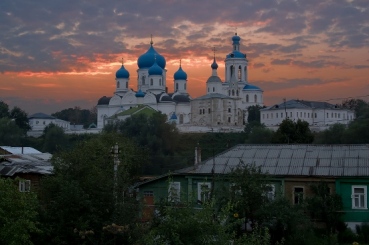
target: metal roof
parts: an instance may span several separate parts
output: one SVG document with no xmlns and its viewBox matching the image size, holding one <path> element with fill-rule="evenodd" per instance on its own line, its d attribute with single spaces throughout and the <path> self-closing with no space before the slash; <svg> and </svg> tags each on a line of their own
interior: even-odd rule
<svg viewBox="0 0 369 245">
<path fill-rule="evenodd" d="M 240 163 L 250 164 L 254 164 L 270 174 L 284 176 L 325 176 L 329 177 L 350 176 L 369 176 L 369 145 L 238 145 L 214 157 L 201 162 L 199 165 L 175 171 L 177 173 L 211 174 L 213 167 L 215 163 L 214 173 L 218 174 L 224 174 L 228 173 Z"/>
<path fill-rule="evenodd" d="M 36 154 L 36 153 L 40 154 L 41 152 L 31 147 L 20 147 L 4 146 L 0 146 L 0 148 L 12 154 Z"/>
<path fill-rule="evenodd" d="M 52 174 L 53 170 L 53 167 L 50 161 L 52 155 L 48 153 L 39 153 L 35 154 L 22 154 L 4 155 L 0 155 L 0 176 L 12 176 L 18 173 L 32 173 L 46 175 Z"/>
</svg>

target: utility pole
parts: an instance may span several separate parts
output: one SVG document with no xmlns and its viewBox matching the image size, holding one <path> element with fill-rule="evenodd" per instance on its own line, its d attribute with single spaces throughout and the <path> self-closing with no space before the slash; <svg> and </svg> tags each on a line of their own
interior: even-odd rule
<svg viewBox="0 0 369 245">
<path fill-rule="evenodd" d="M 118 170 L 118 167 L 120 163 L 119 156 L 119 147 L 117 143 L 115 145 L 111 147 L 111 153 L 113 157 L 114 165 L 114 184 L 113 193 L 115 200 L 115 205 L 117 205 L 117 196 L 118 178 L 117 174 Z"/>
</svg>

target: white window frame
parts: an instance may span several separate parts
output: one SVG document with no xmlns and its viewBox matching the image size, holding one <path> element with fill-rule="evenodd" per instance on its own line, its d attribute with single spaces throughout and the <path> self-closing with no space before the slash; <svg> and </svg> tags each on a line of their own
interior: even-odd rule
<svg viewBox="0 0 369 245">
<path fill-rule="evenodd" d="M 29 192 L 31 188 L 31 180 L 19 180 L 19 191 L 22 192 Z"/>
<path fill-rule="evenodd" d="M 352 188 L 352 196 L 351 194 L 352 202 L 352 209 L 367 209 L 367 186 L 365 185 L 353 185 Z M 364 193 L 356 193 L 355 195 L 355 189 L 363 189 L 364 191 Z M 361 206 L 361 202 L 360 197 L 362 196 L 364 202 L 364 206 Z M 356 205 L 355 201 L 358 200 L 358 204 L 360 205 Z"/>
<path fill-rule="evenodd" d="M 179 202 L 180 200 L 180 191 L 181 187 L 180 182 L 169 182 L 168 191 L 168 201 L 171 202 Z"/>
<path fill-rule="evenodd" d="M 199 199 L 197 200 L 203 202 L 209 200 L 210 196 L 211 188 L 211 183 L 209 182 L 199 182 L 197 185 L 198 194 L 197 198 Z M 209 190 L 207 196 L 205 196 L 205 192 L 204 194 L 201 187 L 203 186 L 207 186 L 208 190 Z"/>
</svg>

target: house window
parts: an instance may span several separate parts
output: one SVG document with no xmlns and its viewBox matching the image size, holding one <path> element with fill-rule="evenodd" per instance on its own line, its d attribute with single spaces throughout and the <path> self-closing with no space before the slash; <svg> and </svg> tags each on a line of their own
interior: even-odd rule
<svg viewBox="0 0 369 245">
<path fill-rule="evenodd" d="M 352 208 L 355 209 L 367 209 L 367 186 L 352 186 Z"/>
<path fill-rule="evenodd" d="M 246 95 L 246 102 L 249 102 L 249 95 Z"/>
<path fill-rule="evenodd" d="M 290 112 L 290 116 L 292 119 L 292 112 Z"/>
<path fill-rule="evenodd" d="M 22 192 L 29 192 L 31 187 L 31 181 L 29 180 L 20 180 L 19 183 L 19 191 Z"/>
<path fill-rule="evenodd" d="M 267 199 L 271 201 L 275 199 L 275 185 L 271 184 L 266 186 L 267 188 L 266 195 Z"/>
<path fill-rule="evenodd" d="M 303 199 L 303 194 L 304 190 L 303 187 L 294 187 L 293 196 L 293 203 L 296 204 L 301 204 Z"/>
<path fill-rule="evenodd" d="M 169 183 L 168 194 L 168 201 L 173 202 L 179 202 L 180 200 L 180 182 L 171 182 Z"/>
<path fill-rule="evenodd" d="M 211 187 L 211 183 L 209 182 L 201 182 L 203 183 L 198 183 L 198 201 L 202 203 L 203 203 L 209 200 L 210 196 Z"/>
<path fill-rule="evenodd" d="M 257 95 L 254 95 L 254 102 L 257 102 Z"/>
<path fill-rule="evenodd" d="M 144 191 L 143 194 L 143 196 L 147 197 L 150 196 L 154 196 L 154 195 L 153 191 Z"/>
</svg>

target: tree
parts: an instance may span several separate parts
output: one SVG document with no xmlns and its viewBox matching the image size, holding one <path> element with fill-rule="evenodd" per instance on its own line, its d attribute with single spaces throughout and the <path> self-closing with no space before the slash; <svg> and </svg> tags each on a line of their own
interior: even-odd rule
<svg viewBox="0 0 369 245">
<path fill-rule="evenodd" d="M 360 118 L 364 116 L 368 117 L 369 107 L 369 103 L 363 100 L 359 99 L 351 99 L 343 101 L 342 106 L 342 107 L 347 109 L 354 110 L 356 118 Z"/>
<path fill-rule="evenodd" d="M 271 143 L 274 134 L 273 130 L 267 128 L 263 125 L 259 125 L 261 126 L 256 126 L 252 128 L 251 132 L 249 133 L 247 143 L 254 144 L 267 144 Z"/>
<path fill-rule="evenodd" d="M 104 127 L 104 132 L 119 132 L 122 136 L 130 138 L 139 146 L 146 149 L 150 152 L 152 167 L 152 169 L 146 168 L 146 174 L 163 174 L 173 169 L 170 165 L 174 162 L 173 158 L 176 154 L 179 144 L 179 132 L 175 125 L 167 123 L 167 119 L 165 115 L 159 112 L 150 115 L 142 114 L 133 115 L 123 121 L 119 121 L 113 124 L 108 125 Z M 176 165 L 174 169 L 178 170 L 178 165 Z"/>
<path fill-rule="evenodd" d="M 60 119 L 68 121 L 72 124 L 83 124 L 85 129 L 86 128 L 91 124 L 94 123 L 96 124 L 97 116 L 96 106 L 90 110 L 84 109 L 79 108 L 81 107 L 75 107 L 73 108 L 69 108 L 52 114 L 52 116 L 56 117 Z"/>
<path fill-rule="evenodd" d="M 54 175 L 47 178 L 42 182 L 41 195 L 41 203 L 43 208 L 42 217 L 45 233 L 39 240 L 48 241 L 54 244 L 79 244 L 86 240 L 94 241 L 96 244 L 114 240 L 120 244 L 127 243 L 130 231 L 134 225 L 137 218 L 139 205 L 134 197 L 130 195 L 130 188 L 137 179 L 138 172 L 141 163 L 145 160 L 142 153 L 133 142 L 125 138 L 114 135 L 103 134 L 95 138 L 82 142 L 73 149 L 55 154 L 52 160 L 54 167 Z M 117 143 L 120 149 L 118 156 L 120 162 L 115 177 L 113 156 L 111 154 L 111 147 Z"/>
<path fill-rule="evenodd" d="M 17 187 L 18 178 L 15 180 L 0 178 L 0 228 L 0 243 L 3 244 L 15 245 L 22 244 L 33 244 L 31 241 L 31 235 L 40 231 L 37 222 L 38 215 L 37 210 L 38 206 L 38 202 L 36 194 L 32 192 L 20 192 Z"/>
<path fill-rule="evenodd" d="M 260 124 L 260 109 L 264 108 L 259 105 L 252 105 L 254 106 L 250 106 L 246 109 L 248 110 L 248 116 L 247 121 L 248 123 L 255 122 L 259 122 Z"/>
<path fill-rule="evenodd" d="M 233 211 L 239 215 L 240 217 L 245 219 L 245 228 L 248 221 L 253 226 L 261 221 L 258 215 L 265 205 L 270 201 L 266 194 L 270 189 L 268 182 L 268 175 L 262 172 L 261 168 L 257 167 L 253 164 L 246 164 L 241 161 L 239 165 L 234 169 L 233 169 L 229 175 L 231 186 L 231 190 L 232 188 L 230 199 L 234 206 Z"/>
<path fill-rule="evenodd" d="M 317 134 L 315 138 L 315 143 L 324 144 L 340 144 L 344 143 L 343 140 L 343 136 L 346 130 L 346 126 L 342 124 L 337 123 L 332 125 L 327 129 Z"/>
<path fill-rule="evenodd" d="M 54 124 L 50 124 L 44 129 L 43 134 L 44 141 L 42 149 L 45 152 L 54 153 L 58 151 L 62 150 L 66 148 L 68 143 L 68 139 L 65 133 L 64 134 L 64 129 Z"/>
<path fill-rule="evenodd" d="M 327 183 L 323 182 L 319 182 L 318 184 L 310 186 L 314 195 L 306 200 L 307 204 L 307 208 L 312 218 L 319 221 L 324 223 L 328 235 L 335 234 L 337 226 L 340 222 L 343 213 L 341 212 L 343 208 L 343 203 L 340 195 L 336 194 L 331 194 Z"/>
<path fill-rule="evenodd" d="M 14 120 L 12 120 L 8 118 L 0 118 L 0 145 L 17 146 L 21 145 L 25 136 L 25 131 L 18 127 Z"/>
<path fill-rule="evenodd" d="M 272 143 L 299 143 L 301 144 L 312 143 L 314 139 L 314 136 L 309 127 L 309 126 L 308 122 L 300 120 L 300 118 L 297 122 L 293 122 L 290 118 L 289 120 L 288 118 L 283 120 L 278 129 L 274 135 L 272 141 Z"/>
<path fill-rule="evenodd" d="M 15 106 L 10 112 L 10 118 L 14 119 L 16 124 L 22 129 L 26 131 L 26 132 L 32 128 L 30 127 L 27 113 L 18 107 Z"/>
<path fill-rule="evenodd" d="M 10 116 L 9 111 L 9 107 L 5 102 L 1 101 L 0 102 L 0 118 L 8 117 Z"/>
</svg>

